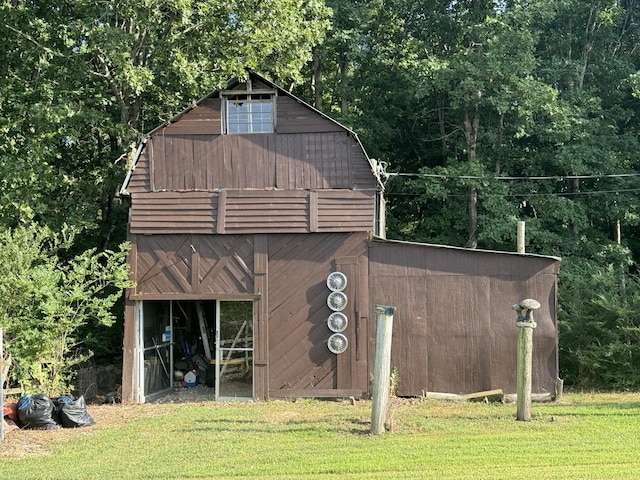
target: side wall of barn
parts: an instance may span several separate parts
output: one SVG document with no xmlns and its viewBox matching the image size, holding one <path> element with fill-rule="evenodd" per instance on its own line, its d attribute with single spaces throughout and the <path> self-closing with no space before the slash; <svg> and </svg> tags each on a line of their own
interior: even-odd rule
<svg viewBox="0 0 640 480">
<path fill-rule="evenodd" d="M 552 258 L 402 243 L 388 243 L 373 241 L 369 247 L 370 293 L 371 303 L 395 306 L 392 358 L 392 364 L 399 372 L 399 395 L 418 396 L 426 392 L 465 394 L 499 388 L 508 393 L 516 393 L 516 353 L 517 339 L 516 314 L 511 307 L 526 298 L 535 298 L 543 306 L 534 314 L 538 327 L 534 330 L 533 393 L 553 393 L 558 375 L 558 355 L 556 313 L 556 294 L 559 260 Z"/>
</svg>

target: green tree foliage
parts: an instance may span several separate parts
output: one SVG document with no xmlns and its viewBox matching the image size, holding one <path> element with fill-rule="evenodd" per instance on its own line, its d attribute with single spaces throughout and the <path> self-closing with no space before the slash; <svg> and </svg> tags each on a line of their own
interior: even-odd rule
<svg viewBox="0 0 640 480">
<path fill-rule="evenodd" d="M 19 227 L 4 231 L 0 237 L 0 295 L 3 299 L 0 309 L 0 326 L 4 328 L 6 353 L 13 358 L 9 381 L 20 385 L 25 392 L 45 392 L 51 395 L 68 394 L 73 376 L 73 366 L 87 359 L 90 353 L 83 346 L 83 340 L 78 333 L 81 327 L 111 326 L 114 321 L 112 307 L 121 298 L 121 289 L 131 286 L 125 258 L 128 250 L 124 244 L 116 251 L 104 251 L 97 253 L 94 249 L 88 250 L 66 261 L 59 260 L 59 252 L 72 246 L 73 237 L 68 230 L 56 234 L 46 229 Z"/>
<path fill-rule="evenodd" d="M 563 296 L 559 316 L 559 322 L 562 341 L 560 345 L 565 379 L 569 384 L 587 388 L 637 389 L 640 384 L 640 301 L 640 280 L 637 275 L 627 275 L 623 267 L 609 264 L 605 268 L 583 259 L 569 259 L 570 266 L 567 273 L 563 275 Z M 609 251 L 602 251 L 595 254 L 609 258 L 613 255 L 620 256 L 629 262 L 628 251 L 622 248 L 614 248 Z"/>
</svg>

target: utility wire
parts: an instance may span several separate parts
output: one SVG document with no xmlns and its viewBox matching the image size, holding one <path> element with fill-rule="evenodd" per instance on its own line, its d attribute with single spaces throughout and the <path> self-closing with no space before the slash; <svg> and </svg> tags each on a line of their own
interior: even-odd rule
<svg viewBox="0 0 640 480">
<path fill-rule="evenodd" d="M 496 194 L 492 193 L 483 193 L 482 197 L 518 197 L 541 196 L 572 196 L 583 195 L 606 194 L 626 192 L 640 192 L 640 189 L 620 189 L 618 190 L 586 191 L 578 192 L 560 192 L 538 193 L 529 192 L 519 193 Z M 412 196 L 416 197 L 426 195 L 423 193 L 400 193 L 386 192 L 385 197 L 402 196 Z M 447 194 L 445 195 L 438 195 L 433 198 L 452 197 L 468 197 L 468 194 Z"/>
<path fill-rule="evenodd" d="M 629 177 L 640 177 L 640 173 L 614 174 L 571 175 L 541 176 L 526 176 L 522 177 L 508 176 L 483 176 L 461 175 L 448 175 L 438 174 L 416 173 L 385 172 L 383 175 L 388 178 L 393 177 L 425 177 L 432 178 L 451 179 L 504 180 L 557 180 L 580 179 L 620 178 Z"/>
<path fill-rule="evenodd" d="M 542 176 L 494 176 L 452 175 L 421 173 L 391 172 L 386 171 L 388 164 L 384 161 L 376 162 L 375 174 L 381 181 L 383 177 L 385 184 L 390 178 L 397 177 L 415 177 L 443 179 L 462 179 L 485 180 L 530 181 L 551 180 L 562 181 L 576 179 L 631 178 L 635 178 L 640 177 L 640 173 L 593 174 L 585 175 L 564 175 Z M 532 192 L 522 193 L 494 194 L 483 194 L 483 196 L 510 197 L 535 196 L 551 196 L 555 195 L 570 196 L 581 195 L 604 194 L 627 192 L 639 192 L 640 189 L 620 189 L 616 190 L 589 191 L 537 193 Z M 387 192 L 387 196 L 419 196 L 424 194 L 416 193 L 395 193 Z M 467 195 L 448 194 L 441 197 L 461 197 Z"/>
</svg>

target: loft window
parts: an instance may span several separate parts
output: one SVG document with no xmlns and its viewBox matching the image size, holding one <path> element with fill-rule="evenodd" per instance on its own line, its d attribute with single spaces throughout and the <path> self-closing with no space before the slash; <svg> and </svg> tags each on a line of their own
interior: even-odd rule
<svg viewBox="0 0 640 480">
<path fill-rule="evenodd" d="M 269 133 L 274 132 L 274 95 L 269 93 L 242 93 L 240 94 L 231 94 L 225 95 L 225 133 L 232 134 Z"/>
</svg>

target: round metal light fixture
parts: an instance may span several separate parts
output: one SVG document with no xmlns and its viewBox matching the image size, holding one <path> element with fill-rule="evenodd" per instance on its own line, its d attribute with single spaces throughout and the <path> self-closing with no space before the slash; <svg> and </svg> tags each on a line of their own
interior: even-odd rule
<svg viewBox="0 0 640 480">
<path fill-rule="evenodd" d="M 332 311 L 338 312 L 343 310 L 346 306 L 348 302 L 347 296 L 342 292 L 332 292 L 327 299 L 327 304 Z"/>
<path fill-rule="evenodd" d="M 327 287 L 332 291 L 342 291 L 346 288 L 347 284 L 347 278 L 345 274 L 337 271 L 330 274 L 327 278 Z"/>
<path fill-rule="evenodd" d="M 345 330 L 348 324 L 348 319 L 346 315 L 340 312 L 334 312 L 328 317 L 327 324 L 329 329 L 333 332 L 339 333 Z"/>
<path fill-rule="evenodd" d="M 341 333 L 335 333 L 328 339 L 327 344 L 328 348 L 332 353 L 337 354 L 343 353 L 347 349 L 348 345 L 348 340 L 346 336 Z"/>
</svg>

